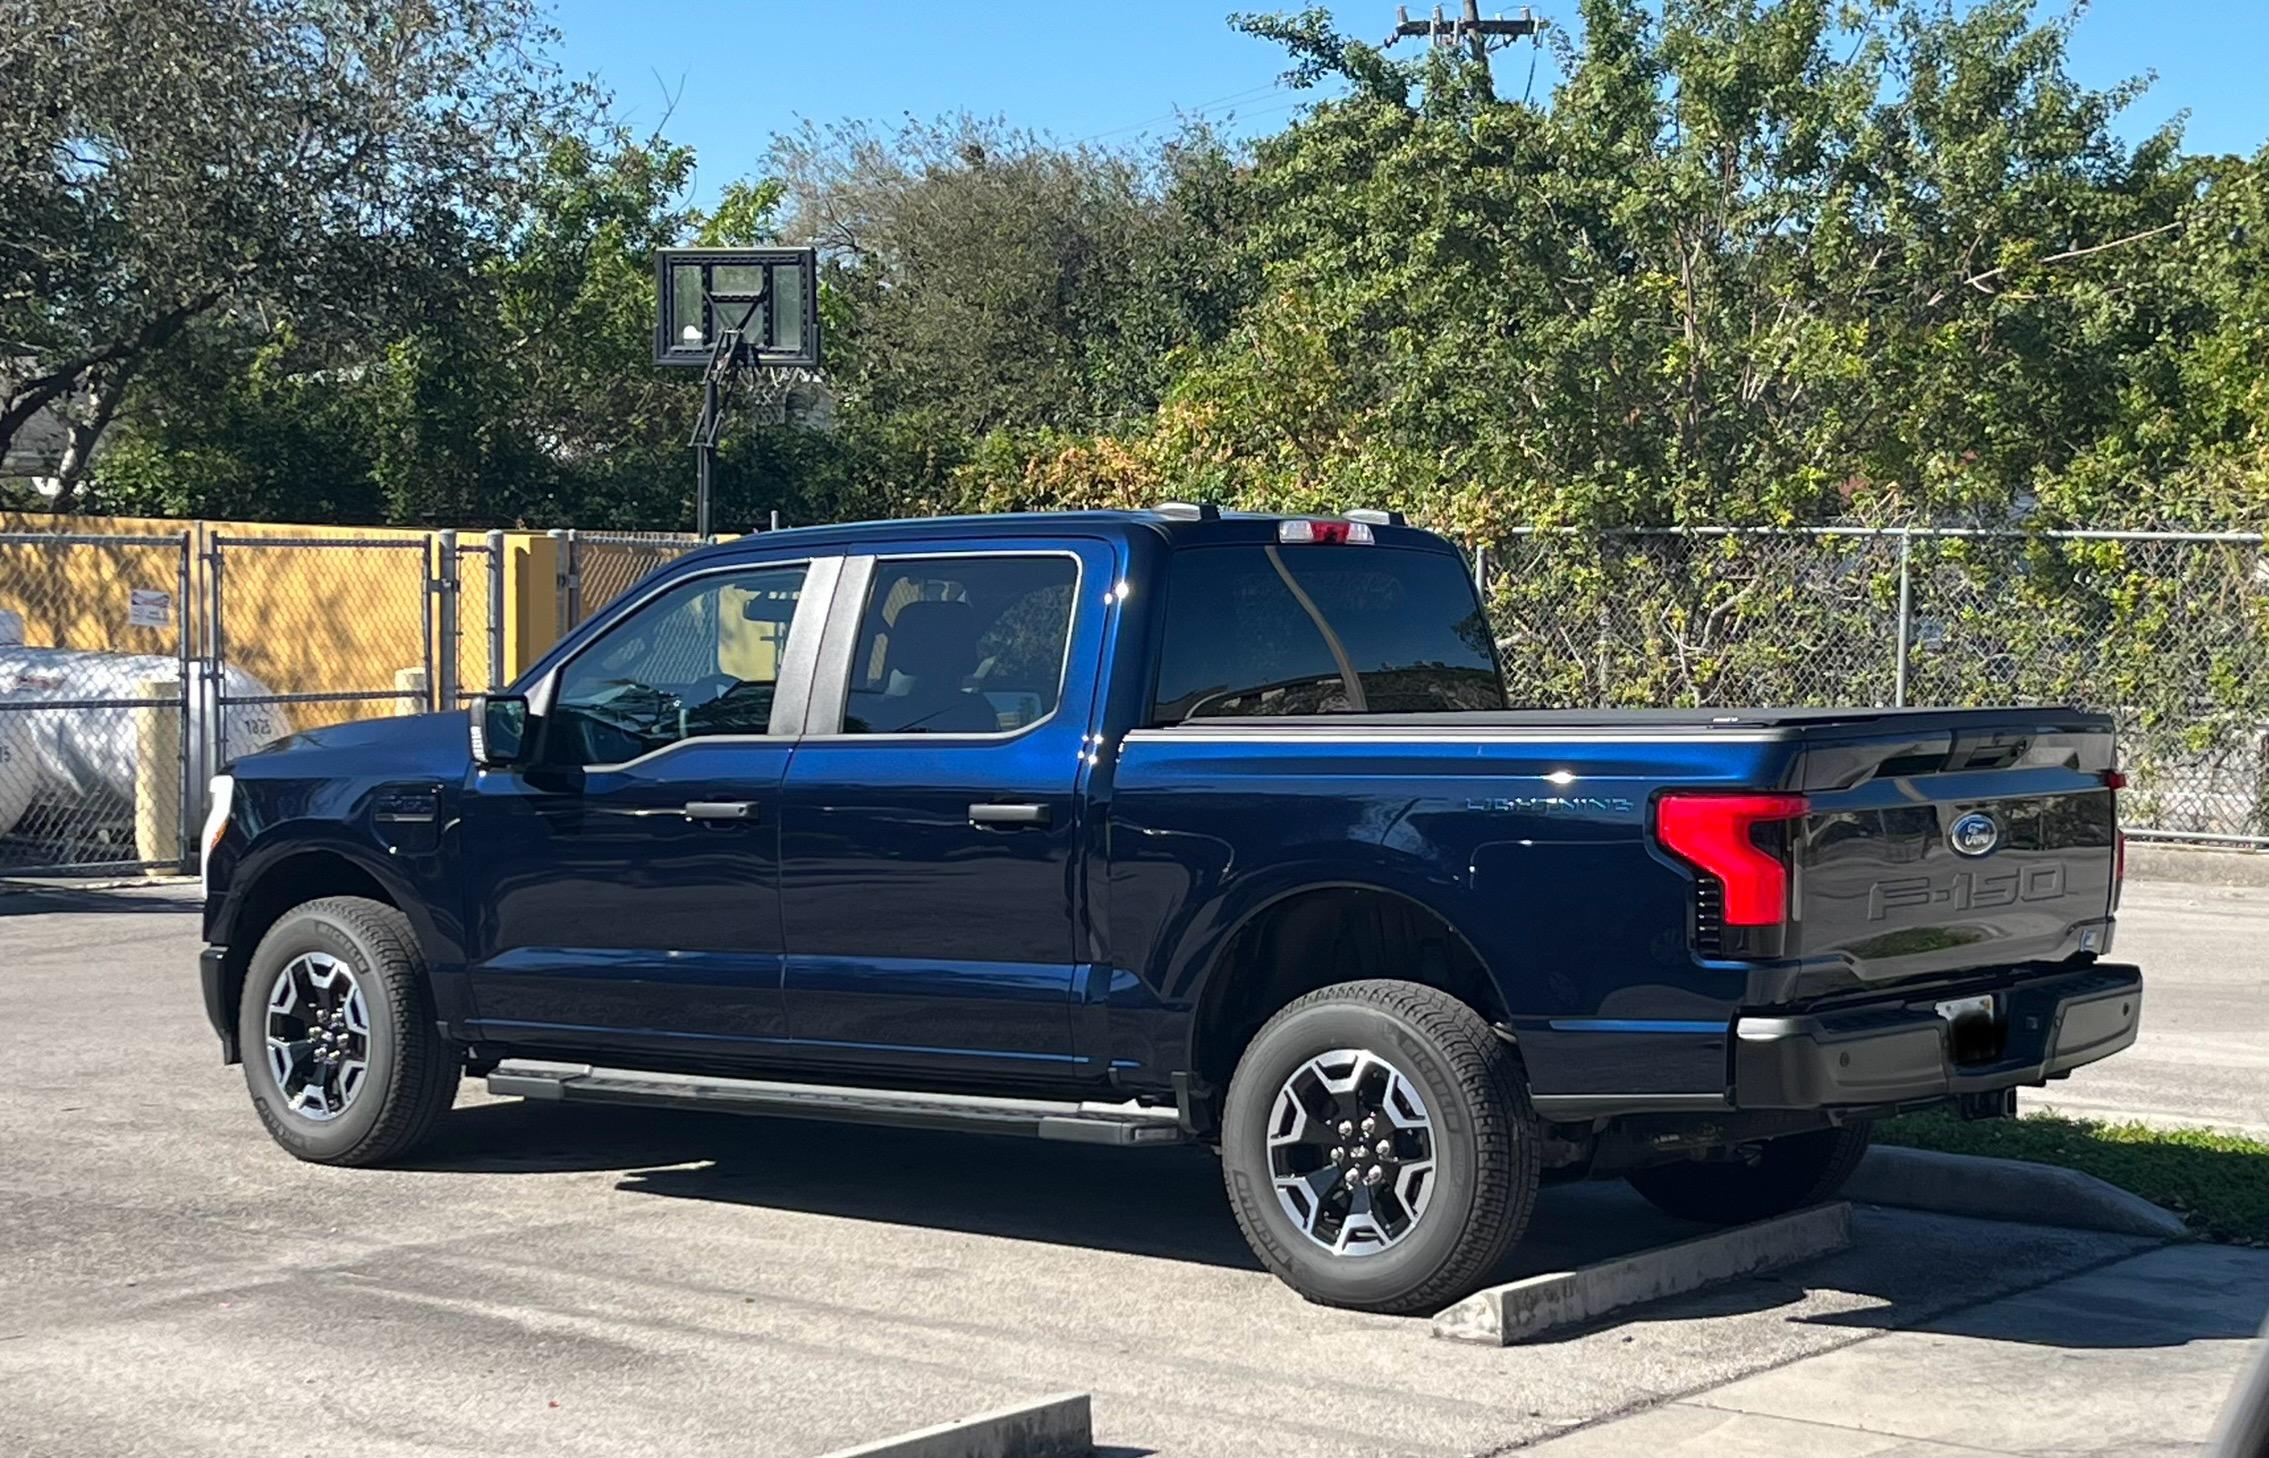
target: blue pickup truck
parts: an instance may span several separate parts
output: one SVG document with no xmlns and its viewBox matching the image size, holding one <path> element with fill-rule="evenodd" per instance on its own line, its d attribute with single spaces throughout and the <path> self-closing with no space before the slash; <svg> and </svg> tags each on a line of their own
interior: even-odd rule
<svg viewBox="0 0 2269 1458">
<path fill-rule="evenodd" d="M 401 1157 L 432 1131 L 468 1071 L 500 1093 L 1218 1149 L 1229 1199 L 1260 1260 L 1310 1299 L 1388 1313 L 1435 1308 L 1485 1280 L 1520 1235 L 1544 1179 L 1623 1177 L 1664 1210 L 1713 1222 L 1745 1221 L 1828 1196 L 1860 1159 L 1873 1117 L 1926 1105 L 2005 1115 L 2016 1094 L 2130 1044 L 2140 1019 L 2139 971 L 2108 960 L 2121 870 L 2110 721 L 2075 709 L 1522 712 L 1508 705 L 1496 639 L 1455 549 L 1383 512 L 1310 519 L 1168 507 L 782 530 L 696 551 L 646 581 L 470 712 L 340 725 L 239 760 L 216 784 L 205 839 L 204 1001 L 272 1137 L 300 1159 L 359 1166 Z"/>
</svg>

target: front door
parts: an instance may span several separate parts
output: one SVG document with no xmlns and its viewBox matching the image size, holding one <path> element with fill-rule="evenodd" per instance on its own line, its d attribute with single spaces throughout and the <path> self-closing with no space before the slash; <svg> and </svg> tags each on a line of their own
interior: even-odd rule
<svg viewBox="0 0 2269 1458">
<path fill-rule="evenodd" d="M 787 775 L 782 816 L 782 874 L 788 1016 L 798 1053 L 843 1067 L 1063 1077 L 1075 1070 L 1073 1029 L 1079 998 L 1079 796 L 1107 593 L 1118 573 L 1110 545 L 1078 539 L 987 551 L 934 550 L 915 556 L 847 559 L 815 679 L 811 721 Z"/>
<path fill-rule="evenodd" d="M 554 672 L 536 701 L 535 760 L 523 769 L 481 771 L 466 804 L 461 836 L 472 991 L 479 1030 L 498 1041 L 568 1047 L 633 1046 L 694 1057 L 761 1057 L 785 1041 L 778 872 L 781 787 L 804 704 L 779 702 L 783 668 L 813 654 L 836 561 L 816 563 L 745 565 L 704 571 L 653 590 Z"/>
</svg>

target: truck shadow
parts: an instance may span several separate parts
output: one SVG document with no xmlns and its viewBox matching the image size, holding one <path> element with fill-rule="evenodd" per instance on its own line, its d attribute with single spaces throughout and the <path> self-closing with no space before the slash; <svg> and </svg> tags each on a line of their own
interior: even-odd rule
<svg viewBox="0 0 2269 1458">
<path fill-rule="evenodd" d="M 979 1134 L 606 1106 L 496 1102 L 457 1108 L 416 1164 L 422 1168 L 493 1173 L 622 1170 L 621 1191 L 1115 1251 L 1260 1272 L 1230 1212 L 1217 1159 L 1199 1147 L 1120 1149 Z M 1616 1183 L 1547 1187 L 1525 1237 L 1495 1281 L 1586 1264 L 1703 1232 L 1704 1227 L 1665 1216 Z"/>
<path fill-rule="evenodd" d="M 621 1191 L 1111 1250 L 1259 1271 L 1226 1205 L 1217 1162 L 1198 1148 L 1112 1149 L 1014 1137 L 626 1107 L 499 1102 L 458 1108 L 415 1164 L 420 1168 L 498 1173 L 621 1169 Z"/>
<path fill-rule="evenodd" d="M 140 888 L 93 889 L 57 885 L 0 886 L 0 918 L 52 913 L 73 914 L 168 914 L 196 916 L 204 905 L 194 889 Z"/>
<path fill-rule="evenodd" d="M 619 1170 L 618 1192 L 1117 1252 L 1260 1274 L 1227 1204 L 1217 1160 L 1202 1148 L 1116 1149 L 998 1136 L 666 1110 L 500 1101 L 455 1109 L 415 1168 L 495 1174 Z M 2155 1347 L 2253 1336 L 2269 1303 L 2269 1252 L 2203 1245 L 2153 1251 L 2146 1240 L 1860 1206 L 1852 1249 L 1791 1268 L 1636 1307 L 1535 1339 L 1534 1346 L 1576 1341 L 1634 1323 L 1700 1322 L 1785 1309 L 1791 1324 L 1869 1329 L 1912 1329 L 2074 1349 Z M 1705 1234 L 1710 1228 L 1661 1215 L 1619 1180 L 1547 1186 L 1520 1244 L 1490 1284 L 1587 1265 Z"/>
</svg>

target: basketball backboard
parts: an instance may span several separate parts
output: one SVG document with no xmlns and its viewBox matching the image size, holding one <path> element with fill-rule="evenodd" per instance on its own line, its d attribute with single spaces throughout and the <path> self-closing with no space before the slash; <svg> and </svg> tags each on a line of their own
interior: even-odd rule
<svg viewBox="0 0 2269 1458">
<path fill-rule="evenodd" d="M 655 250 L 657 317 L 654 360 L 657 365 L 708 367 L 728 332 L 739 330 L 737 357 L 731 363 L 816 369 L 821 361 L 815 249 L 771 246 L 767 248 L 671 248 Z"/>
</svg>

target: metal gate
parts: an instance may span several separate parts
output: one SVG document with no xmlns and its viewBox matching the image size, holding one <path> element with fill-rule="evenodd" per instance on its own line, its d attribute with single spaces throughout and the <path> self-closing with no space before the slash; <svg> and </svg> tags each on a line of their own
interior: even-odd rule
<svg viewBox="0 0 2269 1458">
<path fill-rule="evenodd" d="M 198 814 L 193 747 L 199 735 L 192 690 L 191 557 L 190 533 L 160 535 L 0 534 L 0 875 L 170 868 L 188 863 Z"/>
<path fill-rule="evenodd" d="M 435 667 L 428 598 L 433 595 L 433 538 L 215 536 L 210 537 L 206 565 L 211 646 L 204 671 L 213 714 L 212 764 L 223 764 L 294 732 L 371 717 L 424 711 L 431 707 Z"/>
</svg>

